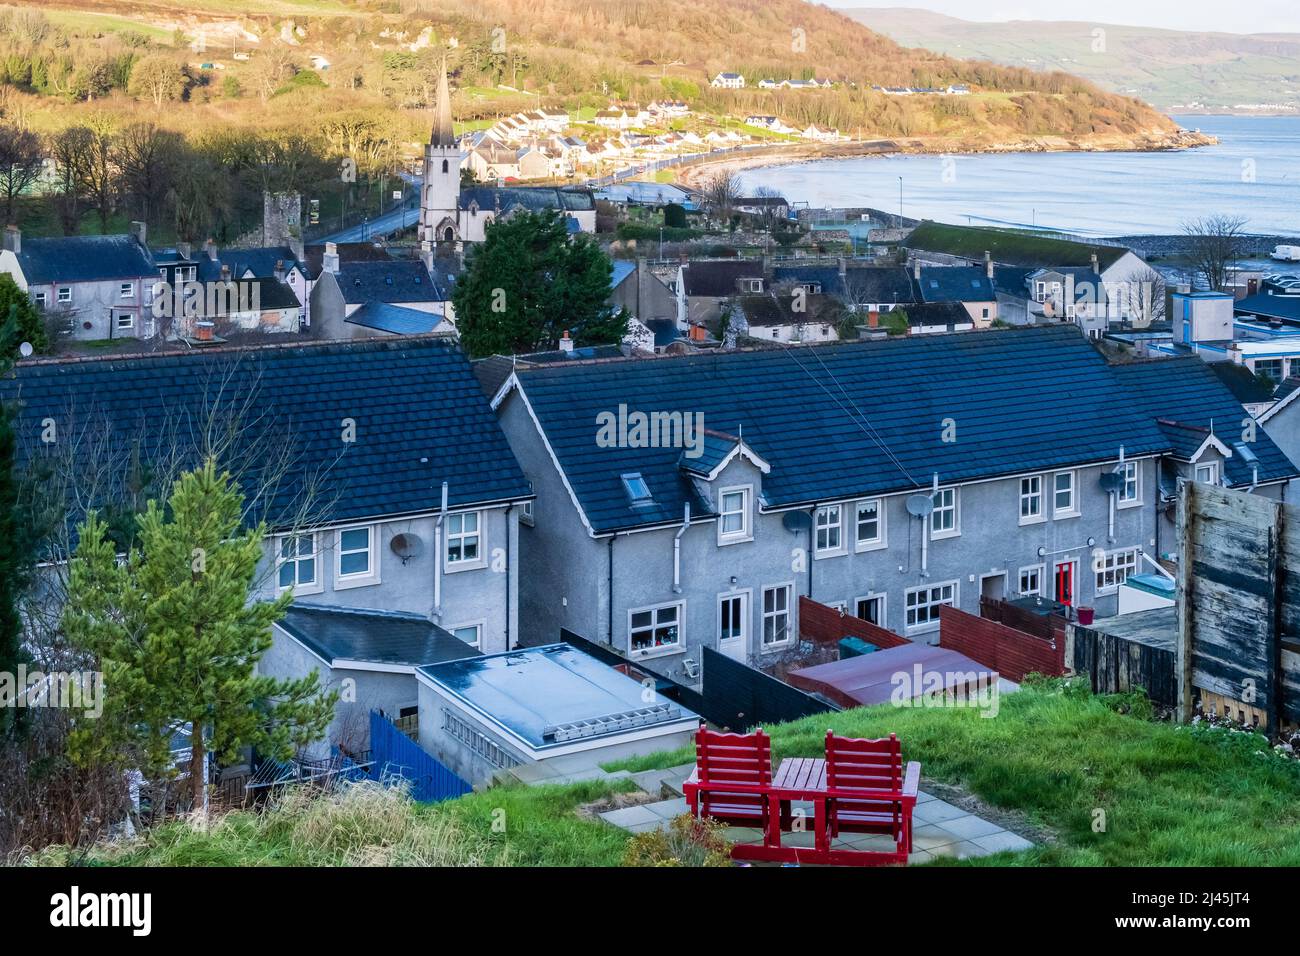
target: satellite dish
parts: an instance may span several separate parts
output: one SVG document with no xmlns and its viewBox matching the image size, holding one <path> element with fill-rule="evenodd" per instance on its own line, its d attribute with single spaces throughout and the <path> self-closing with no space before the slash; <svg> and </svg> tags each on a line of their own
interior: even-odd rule
<svg viewBox="0 0 1300 956">
<path fill-rule="evenodd" d="M 20 354 L 25 358 L 31 356 L 34 350 L 32 344 L 25 341 L 20 344 L 19 349 Z"/>
<path fill-rule="evenodd" d="M 404 565 L 411 559 L 419 556 L 423 550 L 423 542 L 417 535 L 409 533 L 400 533 L 393 536 L 390 542 L 390 549 L 401 560 Z"/>
<path fill-rule="evenodd" d="M 906 508 L 909 513 L 915 517 L 924 518 L 932 513 L 934 505 L 932 496 L 927 494 L 915 494 L 908 497 L 906 501 Z"/>
<path fill-rule="evenodd" d="M 1113 472 L 1103 472 L 1100 476 L 1100 485 L 1103 491 L 1110 492 L 1118 491 L 1122 487 L 1124 479 L 1119 473 Z"/>
<path fill-rule="evenodd" d="M 783 526 L 789 531 L 793 533 L 797 533 L 808 529 L 811 525 L 811 518 L 806 512 L 800 511 L 788 511 L 783 514 L 782 521 Z"/>
</svg>

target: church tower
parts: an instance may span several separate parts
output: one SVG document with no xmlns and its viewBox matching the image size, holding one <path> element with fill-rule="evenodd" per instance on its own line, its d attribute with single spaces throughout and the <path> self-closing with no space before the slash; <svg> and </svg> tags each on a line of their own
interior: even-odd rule
<svg viewBox="0 0 1300 956">
<path fill-rule="evenodd" d="M 463 157 L 459 150 L 453 128 L 446 60 L 444 56 L 438 85 L 434 118 L 430 140 L 424 151 L 423 177 L 420 204 L 420 232 L 421 250 L 429 255 L 441 243 L 459 242 L 461 238 L 458 217 L 460 186 L 460 168 Z"/>
</svg>

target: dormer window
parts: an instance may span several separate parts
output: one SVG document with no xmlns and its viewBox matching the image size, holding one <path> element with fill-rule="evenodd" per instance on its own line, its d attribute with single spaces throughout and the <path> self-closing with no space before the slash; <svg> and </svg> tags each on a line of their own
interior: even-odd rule
<svg viewBox="0 0 1300 956">
<path fill-rule="evenodd" d="M 621 479 L 625 490 L 632 504 L 636 505 L 647 504 L 653 500 L 648 486 L 640 473 L 628 473 L 622 475 Z"/>
</svg>

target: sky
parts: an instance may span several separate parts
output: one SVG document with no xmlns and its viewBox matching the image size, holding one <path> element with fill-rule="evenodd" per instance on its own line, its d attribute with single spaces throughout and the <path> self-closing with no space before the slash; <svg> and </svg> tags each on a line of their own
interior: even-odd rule
<svg viewBox="0 0 1300 956">
<path fill-rule="evenodd" d="M 893 0 L 821 0 L 828 6 L 844 8 L 882 7 L 905 7 L 922 8 L 966 20 L 987 21 L 1026 20 L 1067 20 L 1167 28 L 1199 32 L 1214 31 L 1236 33 L 1300 33 L 1300 5 L 1291 0 L 1253 0 L 1247 3 L 1227 3 L 1222 0 Z"/>
</svg>

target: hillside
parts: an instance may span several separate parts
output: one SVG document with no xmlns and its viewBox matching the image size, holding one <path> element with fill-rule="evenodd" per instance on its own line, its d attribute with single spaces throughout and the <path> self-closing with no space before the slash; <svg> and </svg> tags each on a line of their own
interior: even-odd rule
<svg viewBox="0 0 1300 956">
<path fill-rule="evenodd" d="M 1076 22 L 1022 21 L 995 23 L 970 22 L 917 8 L 845 9 L 847 15 L 902 45 L 1040 71 L 1064 70 L 1091 81 L 1104 89 L 1141 98 L 1162 110 L 1178 112 L 1223 111 L 1254 113 L 1300 111 L 1300 34 L 1252 35 L 1183 32 L 1178 30 Z M 1094 50 L 1097 29 L 1103 30 L 1104 50 Z"/>
<path fill-rule="evenodd" d="M 1173 145 L 1178 130 L 1169 119 L 1132 98 L 1118 96 L 1069 75 L 965 61 L 923 50 L 909 50 L 830 9 L 793 0 L 465 0 L 258 0 L 73 0 L 62 2 L 37 1 L 32 7 L 45 12 L 59 38 L 46 70 L 67 68 L 68 83 L 52 84 L 67 99 L 77 99 L 83 87 L 72 81 L 90 58 L 105 57 L 123 46 L 134 55 L 163 51 L 185 61 L 199 100 L 257 92 L 265 106 L 270 92 L 259 73 L 269 60 L 288 60 L 290 69 L 315 72 L 310 82 L 405 109 L 423 109 L 430 99 L 435 61 L 449 46 L 457 90 L 453 106 L 460 121 L 492 118 L 525 105 L 554 105 L 577 109 L 605 106 L 612 99 L 644 103 L 658 97 L 680 97 L 712 115 L 776 114 L 795 125 L 814 123 L 855 135 L 955 139 L 969 145 L 1018 143 L 1037 137 L 1065 138 L 1065 145 L 1095 141 L 1104 147 Z M 871 90 L 871 86 L 943 86 L 968 83 L 973 96 L 890 97 Z M 815 91 L 769 91 L 752 88 L 759 79 L 810 78 L 833 79 L 835 88 Z M 751 88 L 736 91 L 710 89 L 708 79 L 721 70 L 743 73 Z M 23 52 L 26 37 L 11 34 L 0 41 L 0 54 Z"/>
</svg>

